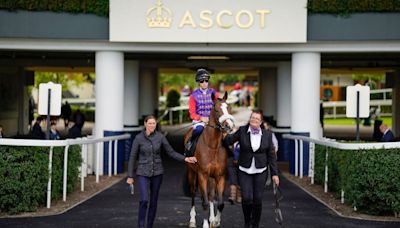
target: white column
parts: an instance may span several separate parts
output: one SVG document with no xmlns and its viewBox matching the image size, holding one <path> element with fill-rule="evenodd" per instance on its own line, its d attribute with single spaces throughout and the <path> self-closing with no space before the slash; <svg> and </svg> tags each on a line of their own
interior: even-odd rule
<svg viewBox="0 0 400 228">
<path fill-rule="evenodd" d="M 276 92 L 276 72 L 277 72 L 275 68 L 267 68 L 261 70 L 259 81 L 259 108 L 263 110 L 263 114 L 266 116 L 273 116 L 274 120 L 276 120 Z"/>
<path fill-rule="evenodd" d="M 291 62 L 281 62 L 278 64 L 277 77 L 277 119 L 277 127 L 291 127 Z"/>
<path fill-rule="evenodd" d="M 95 124 L 95 137 L 103 137 L 105 130 L 116 131 L 123 131 L 124 101 L 124 52 L 108 51 L 100 51 L 96 53 L 95 59 L 96 83 L 96 101 Z M 103 173 L 103 150 L 101 145 L 100 149 L 99 158 L 100 162 L 99 173 L 101 176 Z"/>
<path fill-rule="evenodd" d="M 145 68 L 140 70 L 140 76 L 139 81 L 140 85 L 139 90 L 140 97 L 139 101 L 140 113 L 140 118 L 144 115 L 154 114 L 154 111 L 156 107 L 155 104 L 158 98 L 155 94 L 158 94 L 157 83 L 157 72 L 155 69 Z"/>
<path fill-rule="evenodd" d="M 310 132 L 310 137 L 319 138 L 319 102 L 320 70 L 320 53 L 292 53 L 292 82 L 291 86 L 292 90 L 291 97 L 291 131 L 300 133 L 305 132 Z"/>
<path fill-rule="evenodd" d="M 139 125 L 139 69 L 139 65 L 137 61 L 125 61 L 124 74 L 124 126 L 135 126 Z"/>
</svg>

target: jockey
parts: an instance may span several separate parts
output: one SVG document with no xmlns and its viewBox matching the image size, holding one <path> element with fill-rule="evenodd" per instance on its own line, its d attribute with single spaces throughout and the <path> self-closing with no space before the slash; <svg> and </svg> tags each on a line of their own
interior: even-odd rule
<svg viewBox="0 0 400 228">
<path fill-rule="evenodd" d="M 199 88 L 193 91 L 189 98 L 189 108 L 190 118 L 192 119 L 193 129 L 191 138 L 188 141 L 185 146 L 185 152 L 186 156 L 194 156 L 190 154 L 193 153 L 192 146 L 195 142 L 198 137 L 202 132 L 204 128 L 205 124 L 209 123 L 209 118 L 211 110 L 213 106 L 213 102 L 210 94 L 214 94 L 216 98 L 218 97 L 213 88 L 208 88 L 209 84 L 210 75 L 208 71 L 204 69 L 198 69 L 195 76 L 195 81 L 199 84 Z"/>
</svg>

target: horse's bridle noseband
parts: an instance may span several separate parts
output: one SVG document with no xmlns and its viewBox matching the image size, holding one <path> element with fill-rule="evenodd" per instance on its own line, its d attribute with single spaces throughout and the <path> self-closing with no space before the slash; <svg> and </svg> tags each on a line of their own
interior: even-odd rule
<svg viewBox="0 0 400 228">
<path fill-rule="evenodd" d="M 234 117 L 231 115 L 224 114 L 220 116 L 216 120 L 216 126 L 215 126 L 208 124 L 206 126 L 216 129 L 220 130 L 221 131 L 227 132 L 232 129 L 230 129 L 227 127 L 222 125 L 223 122 L 229 119 L 234 123 Z M 214 107 L 214 112 L 217 114 L 221 113 L 216 109 L 215 110 L 215 105 Z"/>
</svg>

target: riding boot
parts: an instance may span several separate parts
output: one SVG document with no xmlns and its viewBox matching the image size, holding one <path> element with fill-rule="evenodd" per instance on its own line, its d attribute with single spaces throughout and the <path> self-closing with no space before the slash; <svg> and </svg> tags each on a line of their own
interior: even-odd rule
<svg viewBox="0 0 400 228">
<path fill-rule="evenodd" d="M 237 188 L 236 185 L 230 185 L 230 195 L 228 199 L 231 204 L 234 204 L 235 200 L 236 202 L 237 190 L 236 192 Z"/>
<path fill-rule="evenodd" d="M 193 135 L 192 135 L 185 145 L 185 149 L 184 153 L 186 157 L 190 157 L 193 156 L 192 150 L 194 139 Z"/>
<path fill-rule="evenodd" d="M 259 228 L 259 225 L 261 216 L 262 208 L 262 204 L 253 204 L 252 211 L 252 216 L 251 220 L 252 228 Z"/>
<path fill-rule="evenodd" d="M 236 195 L 236 201 L 239 205 L 240 204 L 242 203 L 242 199 L 240 186 L 237 186 L 236 190 L 237 188 Z"/>
<path fill-rule="evenodd" d="M 251 219 L 253 206 L 252 204 L 243 204 L 242 202 L 242 207 L 244 218 L 245 223 L 244 228 L 250 228 L 251 223 Z"/>
</svg>

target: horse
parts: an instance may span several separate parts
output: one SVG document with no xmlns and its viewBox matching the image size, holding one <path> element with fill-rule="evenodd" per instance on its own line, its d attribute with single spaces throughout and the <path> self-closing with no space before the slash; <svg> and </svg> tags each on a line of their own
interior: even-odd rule
<svg viewBox="0 0 400 228">
<path fill-rule="evenodd" d="M 198 139 L 194 154 L 197 160 L 197 164 L 187 164 L 187 176 L 192 200 L 191 205 L 189 227 L 196 227 L 195 199 L 197 183 L 201 194 L 203 210 L 203 228 L 214 227 L 219 227 L 221 222 L 221 214 L 224 207 L 223 195 L 225 184 L 225 177 L 227 166 L 227 160 L 228 154 L 224 146 L 222 141 L 224 133 L 232 133 L 234 126 L 234 118 L 230 113 L 230 106 L 226 103 L 227 93 L 225 92 L 223 99 L 217 98 L 212 93 L 213 107 L 210 113 L 209 123 L 205 125 L 205 127 Z M 215 193 L 217 196 L 217 216 L 214 212 L 214 205 Z M 191 128 L 185 136 L 185 144 L 190 137 Z"/>
</svg>

